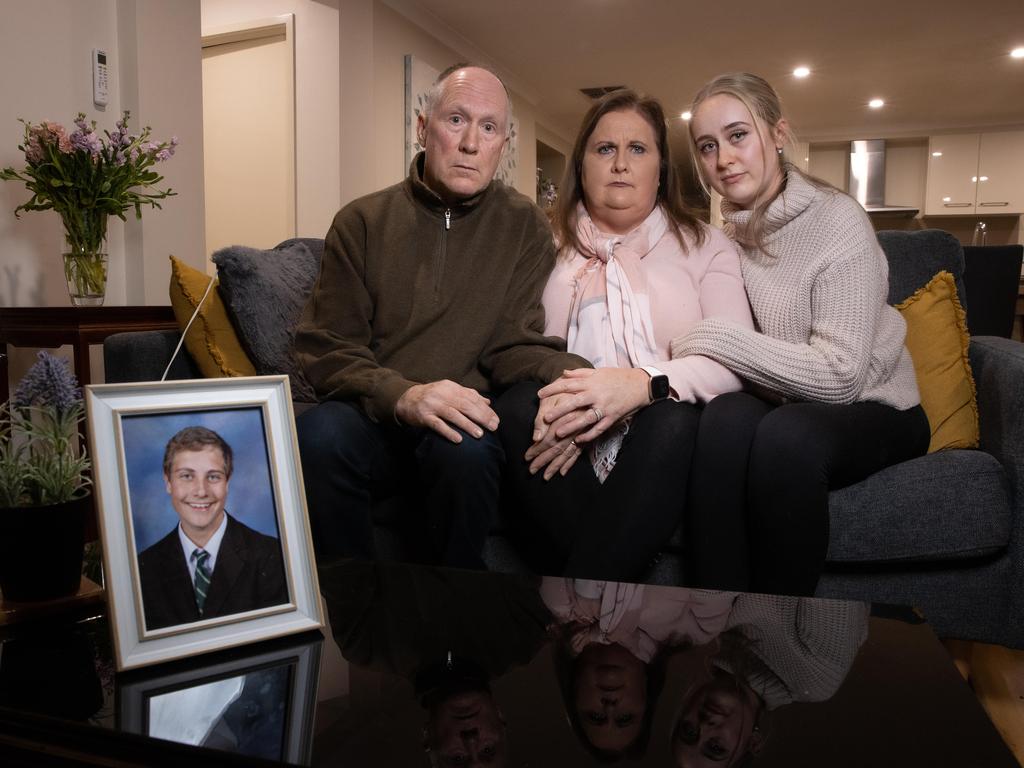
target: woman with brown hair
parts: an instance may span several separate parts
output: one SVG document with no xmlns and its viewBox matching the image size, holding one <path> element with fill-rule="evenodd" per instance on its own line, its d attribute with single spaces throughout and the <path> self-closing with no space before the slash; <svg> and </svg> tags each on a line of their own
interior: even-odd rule
<svg viewBox="0 0 1024 768">
<path fill-rule="evenodd" d="M 670 360 L 670 340 L 705 318 L 717 317 L 750 329 L 751 320 L 734 247 L 722 234 L 701 223 L 685 207 L 668 145 L 663 110 L 656 100 L 624 89 L 597 100 L 585 116 L 567 168 L 552 221 L 559 254 L 543 295 L 547 334 L 566 338 L 569 351 L 587 358 L 595 368 L 572 370 L 542 389 L 522 385 L 503 413 L 500 430 L 508 462 L 506 474 L 521 530 L 527 534 L 532 555 L 545 556 L 541 568 L 573 576 L 636 581 L 677 527 L 686 498 L 687 478 L 701 405 L 721 393 L 739 389 L 739 379 L 721 364 L 702 356 Z M 528 400 L 539 409 L 532 424 L 523 415 L 533 411 Z"/>
</svg>

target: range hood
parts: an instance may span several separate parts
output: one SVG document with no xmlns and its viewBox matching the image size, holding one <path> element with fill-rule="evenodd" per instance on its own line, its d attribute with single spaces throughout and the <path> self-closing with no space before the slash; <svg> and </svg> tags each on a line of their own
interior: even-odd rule
<svg viewBox="0 0 1024 768">
<path fill-rule="evenodd" d="M 885 141 L 881 139 L 873 140 L 856 140 L 851 142 L 850 151 L 848 192 L 871 214 L 888 214 L 912 217 L 918 213 L 918 209 L 910 206 L 888 205 L 884 201 L 885 181 Z"/>
</svg>

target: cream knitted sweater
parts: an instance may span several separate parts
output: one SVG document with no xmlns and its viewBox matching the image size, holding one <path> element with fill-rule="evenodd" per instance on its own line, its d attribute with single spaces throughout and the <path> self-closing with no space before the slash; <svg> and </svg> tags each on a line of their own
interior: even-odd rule
<svg viewBox="0 0 1024 768">
<path fill-rule="evenodd" d="M 798 173 L 789 171 L 784 190 L 766 211 L 765 254 L 743 236 L 751 212 L 722 205 L 727 231 L 740 245 L 743 278 L 760 333 L 722 319 L 707 319 L 671 342 L 672 356 L 703 355 L 719 361 L 744 378 L 790 399 L 842 404 L 874 400 L 904 411 L 920 402 L 912 360 L 905 346 L 906 324 L 898 311 L 887 303 L 888 266 L 866 214 L 855 200 L 837 191 L 815 187 Z"/>
<path fill-rule="evenodd" d="M 828 700 L 839 689 L 868 634 L 869 605 L 861 602 L 753 594 L 741 594 L 736 598 L 727 630 L 721 637 L 724 653 L 713 661 L 716 666 L 741 676 L 764 701 L 769 710 L 797 701 L 811 702 Z"/>
</svg>

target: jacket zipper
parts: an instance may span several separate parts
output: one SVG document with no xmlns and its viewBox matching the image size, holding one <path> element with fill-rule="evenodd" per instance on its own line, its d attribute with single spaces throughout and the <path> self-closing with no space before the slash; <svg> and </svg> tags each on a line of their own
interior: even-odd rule
<svg viewBox="0 0 1024 768">
<path fill-rule="evenodd" d="M 441 283 L 445 267 L 446 259 L 447 233 L 450 229 L 451 225 L 451 209 L 445 209 L 444 214 L 444 228 L 441 233 L 438 255 L 435 266 L 435 278 L 434 295 L 435 301 L 440 298 L 441 287 Z"/>
</svg>

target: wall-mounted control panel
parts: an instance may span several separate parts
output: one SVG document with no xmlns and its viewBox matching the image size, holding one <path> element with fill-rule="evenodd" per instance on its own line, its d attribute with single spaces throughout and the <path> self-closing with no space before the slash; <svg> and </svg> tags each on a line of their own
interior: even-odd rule
<svg viewBox="0 0 1024 768">
<path fill-rule="evenodd" d="M 100 49 L 93 49 L 92 54 L 93 98 L 95 106 L 104 106 L 108 103 L 109 85 L 108 64 L 106 52 Z"/>
</svg>

